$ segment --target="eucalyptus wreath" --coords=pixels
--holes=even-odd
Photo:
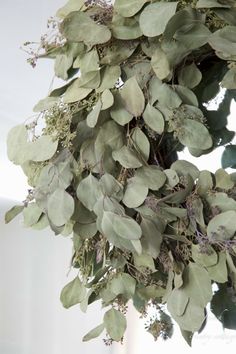
[[[99,300],[105,310],[103,322],[83,337],[84,341],[97,337],[105,330],[107,334],[105,342],[122,341],[126,328],[127,303],[131,301],[146,323],[145,328],[156,338],[170,338],[173,331],[172,318],[177,322],[186,341],[191,345],[193,334],[203,330],[207,320],[207,309],[212,311],[225,328],[236,329],[236,173],[227,173],[225,168],[236,168],[236,145],[231,144],[235,133],[227,129],[227,117],[236,92],[236,2],[232,0],[182,0],[178,1],[116,0],[114,5],[102,0],[71,0],[48,22],[49,34],[42,36],[39,48],[33,49],[29,42],[30,62],[34,67],[38,58],[52,58],[56,76],[65,81],[64,85],[53,90],[34,107],[35,117],[13,128],[8,135],[8,157],[15,164],[21,166],[32,187],[22,205],[15,205],[6,215],[6,222],[11,221],[17,214],[22,213],[25,226],[38,230],[48,227],[57,235],[67,236],[73,240],[73,256],[70,265],[78,271],[78,275],[64,287],[61,293],[61,301],[66,309],[80,303],[81,310],[86,311],[88,305]],[[206,170],[201,171],[188,161],[178,159],[178,152],[186,148],[196,157],[209,153],[220,146],[224,147],[222,166],[214,174]],[[208,105],[214,101],[213,109]]]

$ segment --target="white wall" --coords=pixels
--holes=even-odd
[[[86,343],[82,343],[82,336],[102,321],[102,313],[99,305],[91,306],[87,314],[83,314],[78,305],[66,311],[62,306],[59,299],[61,289],[74,275],[67,277],[71,253],[71,239],[60,237],[55,237],[50,231],[38,232],[26,229],[22,226],[20,216],[7,226],[3,222],[3,214],[14,202],[0,199],[0,279],[1,283],[0,290],[0,354],[89,354],[93,353],[100,354],[111,353],[111,347],[106,347],[103,343],[102,338]]]

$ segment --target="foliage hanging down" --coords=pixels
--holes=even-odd
[[[54,89],[34,107],[36,118],[11,130],[8,136],[8,157],[14,163],[21,166],[32,188],[23,204],[13,207],[6,215],[6,223],[22,212],[25,226],[38,230],[49,227],[57,234],[71,237],[73,241],[72,267],[79,269],[77,277],[64,287],[60,296],[65,309],[80,303],[81,310],[86,311],[88,305],[99,299],[103,306],[108,308],[102,323],[85,335],[84,341],[97,337],[105,330],[108,336],[105,342],[122,341],[126,327],[127,304],[130,300],[143,317],[147,317],[146,329],[155,337],[170,338],[173,331],[172,318],[177,322],[185,339],[190,345],[194,333],[203,330],[207,319],[206,307],[210,302],[210,308],[225,328],[236,329],[236,173],[227,173],[223,168],[236,168],[236,146],[231,143],[235,133],[227,129],[227,117],[236,92],[236,2],[232,0],[183,0],[177,1],[117,0],[111,5],[102,0],[93,1],[71,0],[57,12],[57,19],[50,22],[54,32],[53,40],[43,36],[41,47],[29,60],[33,66],[39,57],[54,59],[55,75],[65,81],[64,86]],[[188,161],[178,160],[177,152],[187,148],[195,158],[210,152],[221,146],[225,146],[222,158],[222,167],[214,174],[206,170],[202,171]],[[226,89],[222,100],[214,110],[207,109],[209,102],[214,101],[222,87]],[[148,317],[150,307],[156,310],[156,315]],[[42,121],[44,128],[39,132]]]

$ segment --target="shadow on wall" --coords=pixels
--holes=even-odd
[[[0,300],[0,353],[5,354],[95,354],[107,354],[112,352],[112,347],[106,347],[101,338],[87,343],[82,343],[82,337],[91,329],[101,322],[103,316],[99,305],[90,307],[87,314],[83,314],[78,305],[66,311],[62,306],[59,299],[61,289],[75,274],[70,273],[67,278],[72,252],[72,244],[70,240],[62,237],[55,237],[50,230],[37,232],[24,228],[20,215],[8,225],[4,225],[4,213],[15,203],[10,200],[0,199],[0,277],[1,281]]]

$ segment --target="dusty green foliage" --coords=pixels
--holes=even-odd
[[[78,269],[78,276],[63,288],[61,296],[62,303],[67,308],[79,303],[83,312],[93,301],[102,300],[103,307],[109,307],[101,324],[85,335],[84,341],[95,338],[105,329],[107,334],[106,344],[122,340],[126,327],[126,305],[130,299],[142,316],[147,317],[146,329],[156,338],[170,338],[173,330],[171,319],[165,312],[165,303],[172,317],[176,320],[186,341],[191,344],[193,333],[203,329],[206,321],[206,306],[211,301],[211,310],[226,328],[235,329],[236,259],[236,178],[220,168],[215,174],[206,171],[200,171],[191,162],[178,160],[177,152],[187,147],[191,154],[197,157],[210,152],[219,146],[226,146],[222,158],[222,168],[236,167],[236,147],[230,143],[235,134],[226,128],[231,101],[235,96],[236,25],[234,0],[165,1],[133,0],[116,0],[113,6],[103,1],[70,0],[57,14],[59,20],[50,20],[54,31],[53,40],[43,37],[41,46],[31,59],[32,64],[39,57],[53,58],[55,65],[55,75],[66,81],[65,85],[54,90],[33,108],[40,115],[31,123],[13,128],[8,134],[8,156],[13,163],[21,165],[32,187],[23,205],[14,207],[6,214],[6,223],[23,211],[24,225],[40,230],[48,226],[57,234],[72,237],[74,252],[71,266]],[[214,111],[207,109],[207,104],[217,96],[222,86],[226,89],[223,99]],[[46,124],[40,135],[36,133],[39,120]],[[148,316],[149,307],[156,308],[156,315]],[[218,284],[219,290],[213,295],[212,283]]]

